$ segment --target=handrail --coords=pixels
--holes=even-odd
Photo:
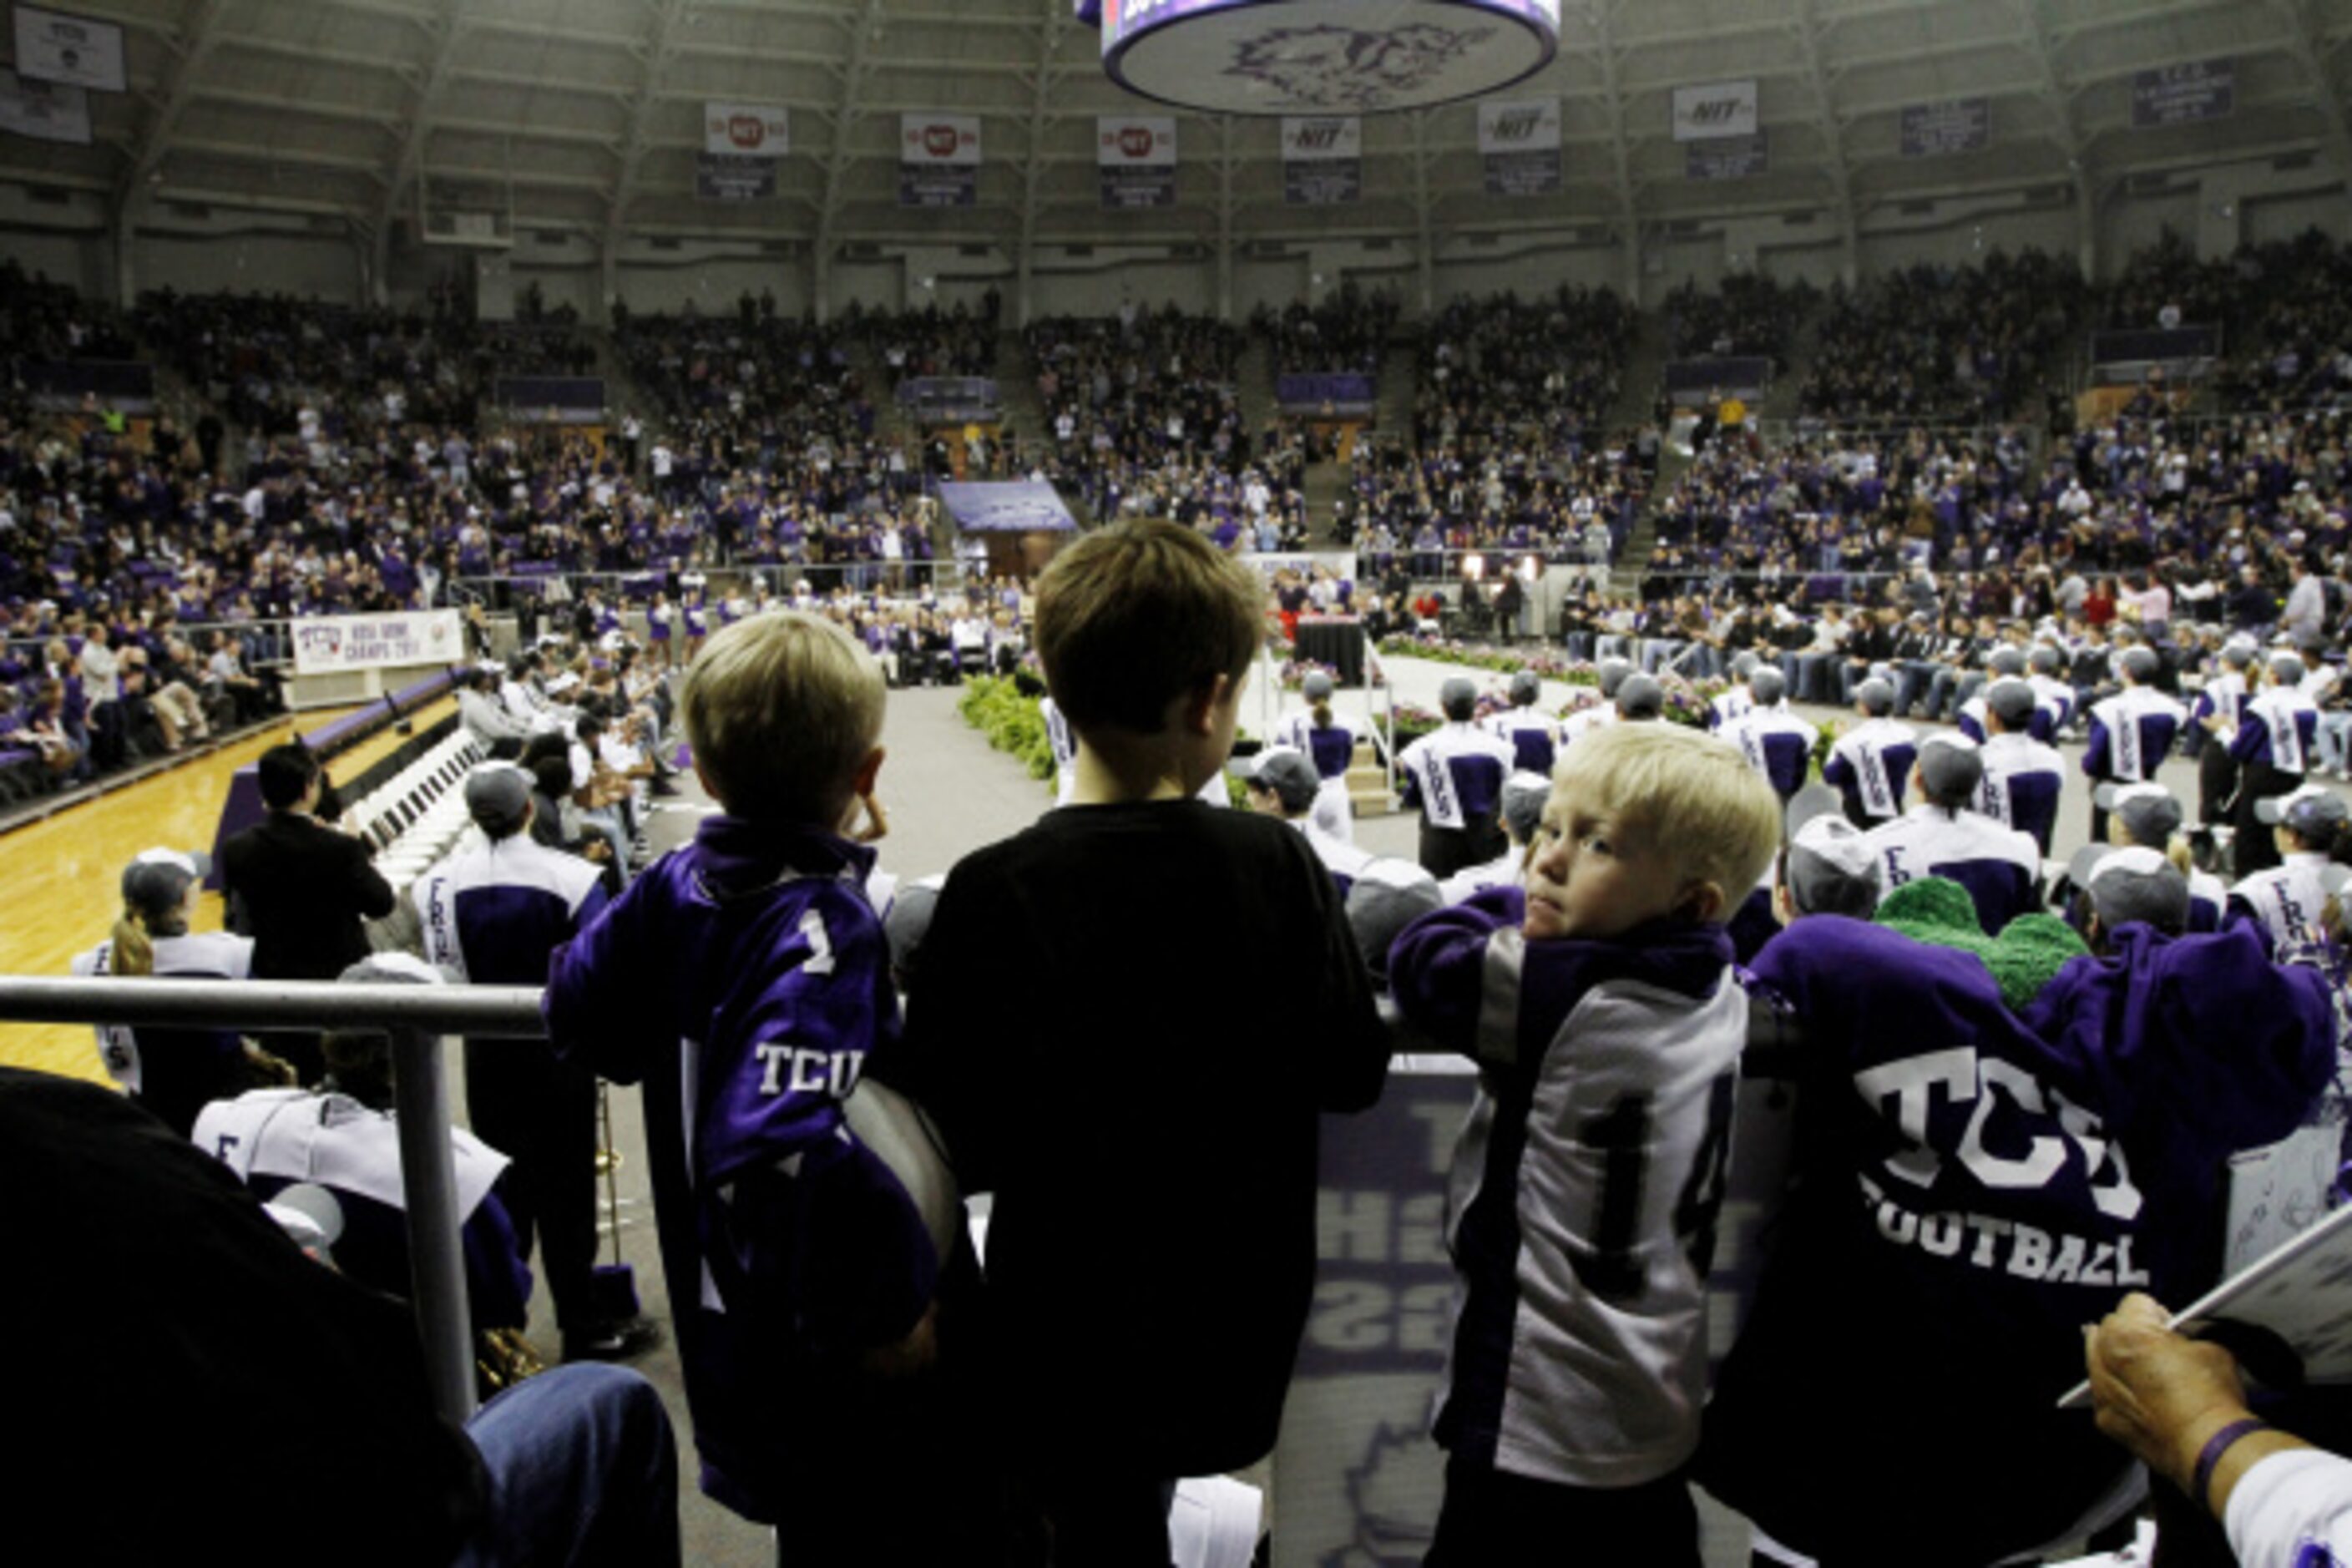
[[[540,989],[529,986],[430,985],[367,982],[230,981],[58,977],[0,974],[0,1021],[203,1026],[268,1032],[380,1028],[392,1034],[396,1120],[415,1313],[436,1409],[461,1426],[477,1408],[470,1312],[461,1247],[445,1037],[458,1033],[471,1038],[546,1038]],[[1759,1063],[1780,1061],[1801,1033],[1796,1022],[1773,1007],[1749,1008],[1749,1047]],[[1398,1055],[1433,1050],[1385,996],[1380,1006]],[[1394,765],[1393,693],[1389,756]]]
[[[545,1037],[538,989],[530,987],[438,986],[368,983],[85,979],[0,975],[0,1018],[28,1022],[167,1025],[303,1032],[354,1027],[384,1028],[391,1034],[404,1215],[411,1266],[412,1297],[436,1409],[446,1418],[461,1426],[476,1409],[469,1301],[461,1248],[447,1067],[441,1047],[445,1032],[480,1037]]]

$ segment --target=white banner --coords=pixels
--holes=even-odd
[[[1173,205],[1176,197],[1177,122],[1173,117],[1108,116],[1097,119],[1097,148],[1101,203],[1106,209],[1121,210]]]
[[[385,668],[457,664],[464,648],[460,612],[452,609],[297,619],[293,624],[296,674],[304,676]]]
[[[1289,162],[1329,162],[1360,159],[1362,152],[1361,119],[1355,116],[1283,117],[1281,128],[1283,158]]]
[[[1477,108],[1478,140],[1486,194],[1500,196],[1533,196],[1557,193],[1561,187],[1561,105],[1558,98],[1483,102]]]
[[[1757,81],[1749,79],[1678,88],[1673,90],[1672,109],[1673,138],[1677,142],[1753,136],[1759,129],[1759,100]]]
[[[1478,142],[1481,154],[1506,154],[1532,152],[1559,151],[1562,145],[1560,100],[1551,98],[1539,100],[1483,102],[1478,107]]]
[[[89,144],[93,139],[87,89],[23,79],[15,71],[0,68],[0,131],[47,142]]]
[[[707,102],[705,112],[705,153],[774,159],[785,157],[789,151],[789,120],[787,108],[781,106],[737,103]]]
[[[1097,162],[1100,168],[1172,166],[1177,161],[1177,121],[1172,117],[1097,116]]]
[[[126,89],[123,32],[120,26],[19,4],[14,10],[15,69],[24,79],[119,93]]]
[[[977,167],[982,160],[982,120],[976,115],[906,113],[902,115],[900,159],[901,163],[931,166]]]

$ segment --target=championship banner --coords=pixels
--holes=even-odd
[[[1490,195],[1519,197],[1555,194],[1561,189],[1561,107],[1558,98],[1527,100],[1486,102],[1478,106],[1478,142],[1484,167],[1486,191]]]
[[[93,140],[87,89],[24,79],[16,72],[0,67],[0,131],[47,142],[89,145]]]
[[[1360,117],[1353,116],[1283,117],[1281,133],[1286,202],[1290,205],[1336,205],[1359,201],[1362,186],[1362,136]]]
[[[1906,106],[1901,111],[1901,154],[1906,157],[1933,157],[1983,151],[1990,145],[1990,99],[1980,97],[1937,103]]]
[[[1177,122],[1172,117],[1098,117],[1097,121],[1097,151],[1102,207],[1119,210],[1171,206],[1176,201]]]
[[[697,154],[697,197],[706,201],[737,202],[772,198],[777,194],[777,159],[772,156],[706,153]]]
[[[899,154],[899,205],[907,206],[971,206],[976,205],[978,172],[982,157],[982,119],[972,115],[902,113]]]
[[[1678,142],[1753,136],[1759,129],[1758,83],[1752,79],[1677,88],[1672,92],[1672,138]]]
[[[464,645],[460,612],[446,610],[295,619],[293,625],[296,674],[307,676],[388,668],[455,664],[462,658]]]
[[[1692,180],[1736,180],[1762,175],[1769,171],[1769,149],[1766,132],[1759,131],[1742,138],[1690,144],[1685,150],[1686,177]]]
[[[705,153],[765,159],[781,159],[789,153],[789,115],[785,106],[708,102],[705,110]]]
[[[2234,112],[2234,58],[2223,58],[2137,72],[2133,78],[2132,124],[2137,130],[2226,118]]]
[[[20,4],[14,8],[15,68],[20,78],[89,89],[120,92],[126,90],[123,32],[120,26]]]

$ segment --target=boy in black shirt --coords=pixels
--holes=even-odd
[[[1039,581],[1036,640],[1051,694],[1079,738],[1073,803],[955,866],[939,899],[900,1047],[872,1065],[934,1116],[962,1191],[994,1193],[987,1260],[1012,1434],[1064,1561],[1100,1568],[1166,1568],[1168,1495],[1176,1479],[1245,1467],[1270,1451],[1312,1287],[1318,1113],[1368,1107],[1384,1082],[1388,1047],[1332,883],[1303,837],[1276,819],[1207,806],[1192,797],[1227,759],[1245,675],[1265,627],[1264,588],[1192,530],[1148,520],[1105,529],[1064,550]]]

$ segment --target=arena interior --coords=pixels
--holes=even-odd
[[[0,1231],[28,1387],[12,1561],[155,1562],[229,1531],[260,1561],[1143,1565],[1923,1564],[2337,1563],[2352,1538],[2342,1194],[2350,968],[2337,894],[2352,864],[2352,0],[65,0],[12,6],[0,144]],[[727,926],[712,846],[759,839],[693,746],[688,670],[784,623],[887,681],[879,768],[853,818],[810,826],[761,899],[805,879],[853,911],[749,950],[734,982],[857,976],[870,1008],[780,1003],[754,1056],[614,1024],[701,989],[684,946]],[[1289,816],[1247,842],[1313,870],[1136,957],[1131,1006],[979,963],[981,894],[935,881],[982,848],[1154,800],[1151,814]],[[1039,650],[1040,577],[1095,538],[1247,581],[1264,613],[1213,770],[1118,795],[1111,743]],[[371,953],[366,981],[558,988],[540,1037],[442,1041],[474,1387],[421,1312],[346,1333],[319,1324],[448,1296],[415,1267],[380,1015],[288,1032],[272,1008]],[[1780,828],[1744,861],[1726,807],[1683,838],[1601,777],[1644,720],[1682,743],[1660,800],[1717,765]],[[1558,889],[1595,854],[1713,870],[1608,936],[1560,936]],[[1380,1091],[1228,1123],[1377,1010],[1390,1060]],[[1237,949],[1272,907],[1327,928],[1328,1040]],[[1045,1280],[1098,1282],[1118,1356],[1024,1379],[1082,1340],[1018,1321]],[[93,995],[150,976],[218,981],[250,1014],[112,1025]],[[2269,1282],[2212,1310],[2242,1373],[2123,1304],[2137,1290],[2179,1311],[2266,1255]],[[1279,1341],[1249,1416],[1218,1406],[1217,1313]],[[756,1163],[706,1177],[710,1094],[765,1095]],[[882,1327],[826,1319],[913,1251],[920,1297]],[[783,684],[754,701],[788,773],[825,743]],[[801,1162],[837,1151],[889,1202],[834,1215]],[[956,1157],[980,1110],[924,1102],[925,1082],[991,1107],[1002,1158]],[[476,1479],[437,1488],[390,1437],[415,1427]],[[244,1388],[259,1413],[207,1443],[198,1394]],[[656,1457],[572,1433],[626,1401]],[[1148,1071],[1126,1055],[1194,1016],[1216,1025]],[[980,1091],[958,1047],[1057,1086]],[[1002,909],[1097,908],[1014,879]]]

